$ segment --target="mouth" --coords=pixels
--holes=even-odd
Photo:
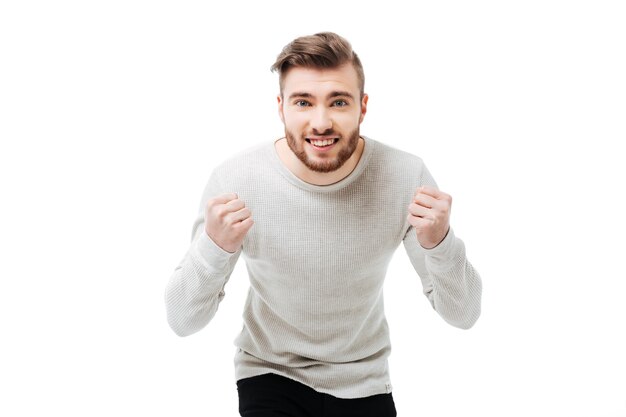
[[[338,139],[340,138],[305,138],[306,142],[307,142],[317,149],[327,149],[331,147],[340,140]]]

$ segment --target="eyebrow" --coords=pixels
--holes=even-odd
[[[354,96],[350,93],[346,91],[333,91],[327,95],[326,99],[329,99],[339,97],[346,97],[354,100]],[[295,98],[313,98],[315,97],[311,94],[306,92],[295,92],[291,94],[290,94],[288,98],[290,100],[291,100]]]

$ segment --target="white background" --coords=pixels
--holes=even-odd
[[[163,297],[164,285],[187,249],[201,193],[211,169],[233,153],[283,134],[276,110],[277,76],[268,70],[281,48],[295,37],[330,29],[349,39],[364,63],[370,105],[361,133],[423,157],[442,189],[454,196],[452,223],[484,281],[483,316],[471,331],[452,329],[432,311],[401,247],[390,267],[385,291],[393,348],[390,366],[399,416],[626,416],[626,353],[624,152],[617,149],[626,139],[626,14],[621,1],[417,1],[410,9],[401,2],[327,1],[226,2],[126,1],[5,1],[0,7],[0,182],[1,296],[0,416],[237,416],[237,401],[232,360],[247,283],[244,263],[238,263],[217,316],[204,330],[187,338],[176,337],[166,324]]]

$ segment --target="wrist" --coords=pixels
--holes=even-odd
[[[427,250],[431,250],[435,248],[441,244],[445,239],[448,235],[450,230],[450,226],[448,226],[445,233],[438,238],[430,239],[420,239],[420,237],[418,234],[418,241],[422,247],[423,248]]]

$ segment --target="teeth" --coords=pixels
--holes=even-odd
[[[334,143],[334,139],[315,140],[312,139],[310,140],[311,144],[312,144],[316,146],[321,147],[327,146]]]

